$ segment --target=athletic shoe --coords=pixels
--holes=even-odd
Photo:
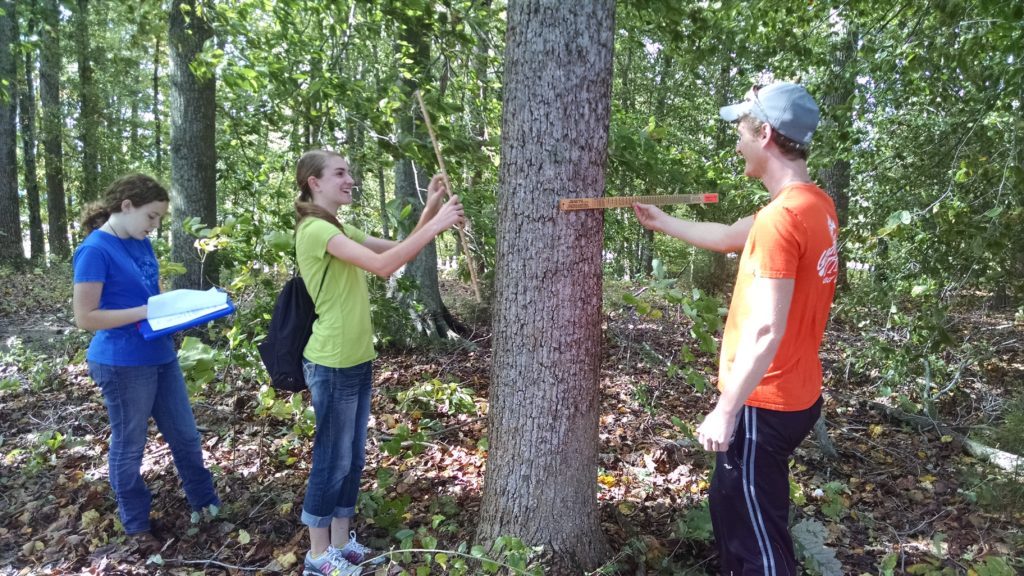
[[[330,547],[327,551],[314,560],[308,551],[304,562],[303,576],[356,576],[361,573],[361,569],[353,565],[336,551],[338,550]]]
[[[385,560],[385,558],[376,554],[373,550],[357,542],[355,531],[350,531],[349,540],[345,546],[339,549],[335,548],[349,563],[356,565],[362,564],[365,562],[372,566],[382,564]]]

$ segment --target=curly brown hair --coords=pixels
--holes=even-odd
[[[92,231],[104,225],[112,213],[120,212],[124,201],[128,199],[134,207],[139,207],[152,202],[169,202],[169,195],[165,187],[152,177],[139,173],[135,173],[122,176],[110,184],[104,193],[103,198],[84,207],[82,211],[81,225],[86,235]]]

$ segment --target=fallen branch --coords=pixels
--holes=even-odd
[[[1024,457],[984,445],[968,438],[964,435],[927,417],[908,413],[896,408],[877,402],[869,402],[870,407],[885,414],[889,417],[915,426],[919,429],[934,429],[942,435],[947,435],[952,437],[963,446],[967,453],[980,460],[986,461],[1005,471],[1013,473],[1024,470]]]
[[[210,559],[204,560],[189,560],[183,559],[170,558],[161,560],[163,564],[172,566],[191,565],[213,565],[224,569],[245,571],[250,572],[267,572],[277,574],[281,574],[285,571],[276,570],[266,567],[248,567],[232,565]]]

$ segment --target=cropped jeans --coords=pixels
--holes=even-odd
[[[129,535],[150,530],[150,514],[152,495],[141,475],[141,466],[148,434],[148,422],[151,415],[169,447],[187,499],[194,511],[210,505],[220,505],[211,474],[204,465],[200,440],[179,363],[175,360],[166,364],[147,366],[119,366],[89,362],[90,375],[101,389],[110,420],[111,434],[108,462],[110,482],[117,500],[120,518],[125,531]]]
[[[372,362],[368,361],[350,368],[329,368],[304,359],[303,364],[305,381],[311,392],[316,422],[312,466],[309,476],[301,517],[302,523],[313,528],[329,527],[333,518],[349,518],[354,516],[362,472],[365,464],[365,448],[370,408],[372,376]]]

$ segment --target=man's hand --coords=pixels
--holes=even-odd
[[[642,226],[650,230],[657,231],[661,231],[660,222],[668,216],[660,209],[654,205],[634,203],[633,208],[638,219]]]
[[[723,452],[727,451],[736,426],[738,414],[730,414],[718,406],[706,416],[704,420],[697,430],[697,437],[698,441],[706,451]]]

